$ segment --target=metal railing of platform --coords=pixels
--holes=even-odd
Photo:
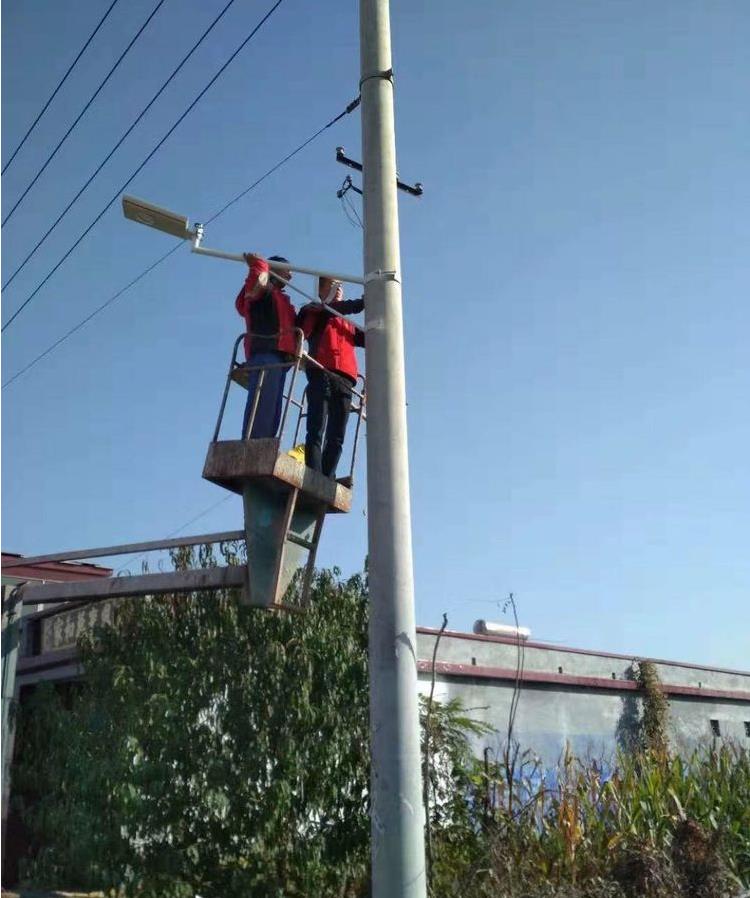
[[[212,442],[219,441],[230,389],[233,382],[247,390],[250,372],[259,371],[251,409],[242,438],[248,441],[252,433],[267,372],[273,369],[292,370],[288,386],[284,388],[281,419],[275,438],[279,439],[282,447],[291,409],[296,408],[297,414],[291,448],[298,445],[302,421],[307,418],[307,387],[295,395],[300,370],[311,368],[320,370],[351,393],[352,401],[349,414],[355,416],[356,420],[349,465],[348,486],[352,486],[362,422],[366,420],[366,379],[360,374],[354,385],[347,379],[321,365],[303,349],[304,334],[301,329],[295,328],[295,351],[288,361],[260,365],[239,361],[237,357],[240,345],[248,334],[242,332],[234,342],[220,407],[213,435]],[[257,335],[250,333],[249,337],[270,335]]]

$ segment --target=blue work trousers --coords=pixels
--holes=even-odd
[[[265,368],[263,372],[257,369],[249,371],[247,400],[243,418],[242,439],[246,438],[248,426],[261,373],[265,374],[250,437],[254,439],[276,437],[281,418],[285,378],[290,366],[287,364],[282,367]],[[273,365],[279,366],[288,361],[287,354],[273,351],[254,353],[248,360],[248,366]]]

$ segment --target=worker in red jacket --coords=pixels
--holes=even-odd
[[[344,315],[355,314],[364,310],[364,299],[344,301],[342,286],[329,278],[320,278],[318,294],[324,306],[314,303],[304,306],[297,315],[297,326],[302,329],[308,341],[308,354],[332,375],[311,365],[307,365],[307,431],[305,449],[305,464],[331,478],[335,478],[335,470],[341,455],[352,398],[351,390],[356,384],[358,373],[355,346],[364,346],[364,330],[332,313],[328,309]]]
[[[268,261],[253,252],[243,255],[249,267],[249,273],[235,301],[236,310],[246,322],[245,353],[249,368],[248,394],[243,420],[242,438],[272,438],[276,436],[280,421],[285,380],[291,357],[295,352],[295,310],[289,298],[282,290],[284,284],[270,272]],[[263,382],[251,434],[247,430],[261,371],[255,366],[265,366]],[[269,261],[288,262],[284,257],[270,256]],[[291,271],[285,276],[291,280]]]

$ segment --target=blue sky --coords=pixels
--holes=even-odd
[[[400,175],[426,185],[423,199],[400,199],[417,609],[418,623],[468,629],[476,617],[498,618],[497,603],[513,590],[522,620],[538,638],[574,645],[747,668],[750,583],[748,369],[748,272],[750,15],[743,0],[635,2],[403,2],[392,10]],[[163,537],[223,498],[220,490],[200,478],[232,339],[242,326],[231,305],[243,276],[239,266],[193,257],[184,248],[3,392],[3,548],[26,554]],[[203,220],[336,114],[356,95],[359,74],[357,4],[285,2],[127,190]],[[168,0],[2,233],[5,280],[224,3]],[[207,229],[207,245],[284,254],[302,264],[360,270],[362,234],[348,223],[334,194],[347,171],[333,161],[337,144],[360,156],[358,112],[329,131]],[[171,239],[124,221],[116,205],[3,335],[3,382],[167,250]],[[3,321],[8,319],[272,3],[236,0],[233,8],[3,297]],[[103,2],[33,3],[3,6],[3,161],[9,155],[106,7]],[[117,6],[2,182],[5,213],[154,4],[154,0],[130,0]],[[362,465],[355,511],[327,522],[319,561],[354,571],[367,553]],[[240,502],[231,498],[188,527],[189,533],[239,527]]]

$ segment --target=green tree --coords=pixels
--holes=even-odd
[[[133,894],[169,896],[203,894],[279,896],[359,892],[368,872],[368,744],[366,579],[359,575],[343,581],[333,570],[316,574],[309,610],[301,614],[271,613],[239,606],[234,595],[210,593],[124,602],[119,609],[117,626],[93,633],[81,645],[87,678],[67,713],[51,690],[41,690],[22,728],[21,739],[36,750],[24,752],[18,783],[27,800],[26,817],[42,847],[28,872],[35,881],[57,886],[108,887],[123,885]],[[175,559],[180,567],[197,563],[185,553]],[[213,564],[210,552],[202,549],[197,564]],[[44,743],[54,748],[45,756]]]

